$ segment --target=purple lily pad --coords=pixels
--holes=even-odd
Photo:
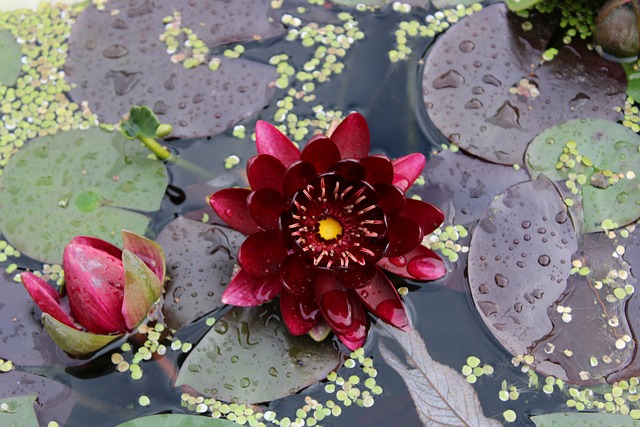
[[[534,344],[552,331],[552,324],[549,319],[548,310],[564,292],[571,267],[571,255],[577,250],[577,241],[566,207],[552,182],[541,175],[536,181],[530,181],[514,185],[495,198],[488,208],[486,216],[480,221],[473,234],[469,254],[469,280],[471,294],[481,317],[494,336],[514,355],[526,355]]]
[[[626,77],[621,65],[605,60],[593,51],[588,50],[583,41],[577,40],[570,45],[561,47],[553,60],[540,63],[540,57],[551,37],[556,21],[551,15],[531,15],[526,19],[534,25],[531,31],[522,30],[524,19],[508,12],[506,6],[501,3],[491,5],[463,20],[440,37],[427,54],[422,85],[424,104],[431,120],[448,138],[472,154],[500,164],[523,164],[523,155],[529,141],[544,129],[570,119],[585,117],[617,119],[618,114],[612,107],[624,105]]]
[[[40,320],[40,312],[22,284],[15,282],[8,275],[4,274],[0,276],[0,358],[11,361],[21,366],[33,366],[59,364],[70,366],[81,362],[66,355],[53,341],[45,331]]]
[[[221,296],[231,277],[239,248],[246,236],[225,226],[207,224],[202,222],[179,217],[162,230],[157,240],[164,250],[169,281],[166,285],[166,291],[163,309],[166,324],[174,329],[178,329],[192,322],[222,305]]]
[[[271,37],[285,31],[281,27],[268,21],[269,4],[265,1],[233,0],[220,3],[180,0],[168,2],[114,0],[108,2],[102,12],[91,5],[78,16],[70,37],[70,53],[65,68],[66,75],[76,86],[69,92],[76,101],[86,100],[102,122],[116,123],[127,113],[132,105],[149,105],[163,122],[173,124],[172,137],[193,137],[219,134],[241,120],[254,114],[265,106],[276,90],[271,83],[279,76],[273,67],[253,61],[220,57],[220,68],[214,72],[205,64],[188,69],[179,63],[172,63],[165,44],[159,38],[166,30],[162,19],[178,11],[181,15],[182,28],[191,28],[210,48],[225,43]]]
[[[511,185],[530,180],[527,172],[523,169],[516,170],[511,166],[498,165],[493,163],[489,163],[461,152],[456,153],[446,150],[430,158],[425,169],[424,174],[427,186],[413,186],[414,192],[421,196],[423,200],[440,207],[445,211],[447,223],[456,224],[466,224],[480,219],[495,196],[501,193]]]
[[[565,294],[549,311],[549,317],[554,326],[552,333],[537,343],[531,351],[535,358],[536,370],[543,373],[552,375],[574,384],[587,385],[609,382],[613,382],[609,376],[613,374],[618,379],[629,378],[620,376],[620,372],[631,363],[636,347],[634,341],[626,342],[622,348],[616,348],[616,342],[626,336],[632,336],[626,313],[627,306],[637,306],[637,297],[633,296],[620,299],[614,296],[613,291],[616,287],[632,284],[636,280],[614,280],[609,284],[607,278],[612,270],[617,272],[629,270],[628,265],[618,256],[612,256],[616,251],[616,247],[620,242],[616,239],[611,239],[603,233],[584,234],[580,253],[573,256],[591,269],[586,277],[576,273],[568,277],[568,285]],[[572,310],[567,313],[562,314],[568,309]],[[632,314],[628,320],[634,320]]]
[[[61,426],[65,424],[74,406],[80,399],[80,395],[68,387],[56,381],[29,373],[16,371],[11,371],[6,373],[0,374],[0,401],[6,398],[37,393],[37,399],[35,405],[35,411],[39,421],[39,424],[45,426],[51,421],[57,421]]]

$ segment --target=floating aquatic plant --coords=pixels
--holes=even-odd
[[[433,280],[445,275],[445,266],[435,253],[421,245],[422,238],[437,228],[443,219],[443,213],[428,203],[406,198],[405,193],[421,172],[425,162],[423,154],[413,154],[394,160],[379,155],[369,156],[369,131],[365,120],[359,113],[353,113],[340,123],[331,136],[316,136],[309,141],[302,152],[285,136],[270,124],[259,121],[256,128],[257,156],[248,161],[247,174],[251,189],[232,188],[219,191],[211,196],[210,205],[230,227],[249,235],[237,254],[240,269],[223,294],[222,302],[243,306],[259,305],[280,294],[281,311],[285,322],[293,335],[318,332],[312,328],[326,322],[348,348],[355,349],[364,344],[368,328],[364,307],[376,314],[380,319],[402,329],[410,327],[402,302],[383,269],[410,279]]]

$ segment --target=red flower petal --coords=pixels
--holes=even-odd
[[[327,171],[330,166],[340,161],[340,152],[333,140],[323,136],[319,136],[312,139],[307,143],[302,152],[300,158],[301,160],[306,161],[312,164],[318,173],[323,173]]]
[[[393,183],[406,192],[411,187],[422,171],[426,163],[426,159],[424,155],[420,153],[415,153],[399,158],[393,161],[394,175]]]
[[[393,218],[403,211],[406,201],[405,193],[401,189],[394,185],[390,184],[375,184],[374,188],[378,194],[378,205],[384,212],[388,218]]]
[[[242,268],[252,275],[265,277],[278,272],[280,264],[287,257],[287,251],[278,232],[270,231],[261,231],[251,235],[243,242],[238,253],[238,262]]]
[[[79,329],[70,317],[59,304],[59,294],[53,290],[53,288],[41,278],[29,272],[24,272],[20,274],[21,281],[31,297],[43,313],[47,313],[62,323],[74,329]]]
[[[362,266],[356,265],[338,274],[338,281],[344,286],[351,289],[356,289],[366,285],[376,274],[377,269],[375,265],[371,263],[366,263]]]
[[[324,317],[327,322],[334,331],[340,331],[344,332],[348,330],[352,327],[354,319],[354,305],[350,295],[350,291],[339,283],[334,275],[323,273],[315,275],[314,282],[314,288],[315,298]]]
[[[440,226],[444,220],[444,215],[442,211],[436,207],[428,203],[421,201],[407,198],[405,207],[401,214],[414,220],[420,227],[424,235],[428,235]]]
[[[400,255],[403,255],[411,251],[421,243],[423,235],[417,223],[408,217],[399,216],[388,221],[388,227],[387,236],[389,240],[389,246],[386,253],[386,257],[396,257]]]
[[[266,154],[260,154],[249,159],[247,163],[247,177],[252,190],[268,187],[282,192],[282,184],[286,170],[286,169],[282,162],[274,156]]]
[[[337,127],[331,135],[331,139],[335,142],[340,151],[341,157],[343,159],[351,158],[358,159],[362,158],[368,155],[370,147],[370,135],[368,126],[364,117],[358,113],[352,113],[343,120]]]
[[[124,288],[124,271],[122,261],[110,254],[92,246],[72,243],[64,247],[63,260],[66,288],[72,314],[77,321],[89,331],[99,334],[121,333],[127,330],[122,311]]]
[[[300,152],[293,142],[272,125],[266,121],[259,120],[256,124],[256,144],[258,154],[268,154],[277,158],[283,163],[285,167],[289,166],[300,158]]]
[[[317,176],[317,172],[313,165],[308,162],[300,161],[291,165],[287,170],[284,177],[282,186],[283,188],[283,192],[287,198],[291,199],[297,191],[305,187]]]
[[[221,190],[213,194],[209,199],[209,203],[214,210],[223,221],[232,228],[244,234],[248,235],[259,231],[259,228],[251,216],[248,209],[246,200],[251,190],[238,188],[230,188]]]
[[[279,226],[279,222],[280,214],[289,207],[282,193],[272,188],[261,188],[249,194],[247,200],[248,208],[252,218],[258,226],[266,230],[277,230]]]
[[[359,161],[351,159],[346,159],[338,162],[331,166],[328,170],[330,172],[334,172],[339,175],[346,180],[350,181],[359,180],[365,180],[365,172],[362,166]]]
[[[353,321],[351,326],[345,331],[338,331],[334,330],[334,332],[341,342],[351,350],[354,350],[364,345],[366,341],[368,329],[368,320],[363,306],[357,296],[352,291],[349,295],[353,308]]]
[[[380,319],[398,328],[406,331],[410,329],[409,321],[403,304],[395,288],[386,275],[376,268],[376,274],[365,286],[360,288],[355,291],[362,301],[367,309],[372,312]]]
[[[221,298],[223,303],[238,306],[258,306],[272,299],[280,293],[282,289],[282,282],[278,274],[274,274],[264,277],[253,276],[243,269],[240,269],[225,289]]]
[[[373,185],[373,184],[382,183],[391,184],[394,176],[393,163],[388,157],[381,155],[372,155],[360,159],[361,164],[365,170],[366,181]]]
[[[282,263],[280,267],[280,272],[284,287],[291,293],[299,296],[308,293],[312,288],[312,281],[314,273],[312,268],[305,256],[301,254],[294,253],[289,255]]]
[[[283,290],[280,297],[280,305],[284,323],[293,335],[301,335],[310,331],[312,327],[316,324],[321,315],[312,292],[301,295],[296,295]]]
[[[438,255],[424,246],[420,245],[409,253],[395,257],[385,257],[377,263],[378,266],[390,272],[406,278],[417,280],[435,280],[443,277],[446,273],[446,267]]]

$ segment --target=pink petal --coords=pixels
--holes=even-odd
[[[275,157],[267,154],[262,154],[248,159],[247,166],[247,177],[252,190],[256,190],[262,188],[272,188],[279,191],[282,191],[282,185],[286,169],[282,162]]]
[[[446,274],[446,267],[438,255],[423,245],[419,245],[415,249],[408,253],[397,257],[385,257],[376,264],[380,267],[390,272],[406,278],[417,280],[436,280],[442,277]]]
[[[423,238],[423,235],[418,224],[408,217],[400,216],[389,220],[388,225],[387,236],[389,240],[389,245],[385,254],[388,257],[395,257],[409,253],[421,243]]]
[[[63,260],[66,288],[72,314],[77,321],[89,331],[98,334],[120,333],[127,330],[122,313],[122,308],[124,289],[124,271],[122,261],[111,254],[87,245],[71,243],[64,248]]]
[[[405,207],[401,214],[402,216],[406,216],[414,220],[420,227],[424,235],[428,235],[440,226],[444,220],[444,215],[442,211],[436,207],[428,203],[413,199],[407,199]]]
[[[259,228],[251,216],[247,206],[246,200],[251,190],[238,188],[230,188],[221,190],[213,194],[209,199],[209,203],[214,210],[222,220],[232,228],[244,234],[248,235],[259,231]]]
[[[270,231],[261,231],[251,235],[243,242],[238,253],[238,262],[243,269],[253,276],[260,276],[265,277],[279,272],[279,268],[281,263],[286,257],[288,253],[278,232]]]
[[[420,153],[415,153],[399,158],[393,161],[394,175],[393,183],[406,192],[411,187],[422,171],[426,163],[426,159],[424,155]]]
[[[288,208],[285,198],[280,192],[272,188],[261,188],[249,194],[247,200],[248,208],[251,216],[258,226],[265,230],[277,230],[281,213]]]
[[[340,151],[342,159],[352,158],[359,159],[368,155],[370,147],[370,135],[368,126],[364,117],[358,113],[353,113],[348,116],[339,124],[330,137],[336,144]]]
[[[143,236],[127,230],[122,230],[123,247],[141,259],[158,278],[161,285],[164,283],[165,275],[165,263],[164,252],[161,246],[157,243]]]
[[[238,306],[258,306],[272,299],[280,293],[282,289],[282,282],[278,274],[274,274],[264,277],[253,276],[242,268],[233,278],[223,293],[221,299],[223,303]]]
[[[290,199],[294,196],[296,192],[303,188],[313,180],[316,178],[317,174],[316,170],[312,164],[308,162],[299,161],[291,165],[286,171],[283,182],[283,193]]]
[[[372,185],[380,183],[391,184],[394,176],[393,163],[388,157],[381,155],[372,155],[360,159],[361,164],[365,170],[366,181]]]
[[[294,335],[301,335],[309,332],[317,322],[320,317],[320,313],[312,292],[300,295],[296,295],[284,290],[280,296],[280,303],[283,320],[289,331]]]
[[[380,319],[398,328],[406,331],[410,329],[410,324],[403,304],[395,288],[383,272],[376,268],[376,274],[365,286],[360,288],[355,291],[367,309],[372,312]]]
[[[24,272],[20,274],[21,281],[31,297],[41,310],[42,312],[50,315],[60,322],[74,329],[79,329],[70,317],[59,304],[59,294],[41,278],[29,272]]]
[[[260,120],[256,124],[256,144],[258,154],[268,154],[277,158],[283,163],[285,167],[288,167],[300,158],[300,151],[291,141],[274,126],[267,122]]]
[[[312,164],[318,173],[323,173],[327,171],[329,167],[340,161],[340,152],[333,140],[323,136],[319,136],[314,138],[307,143],[301,154],[300,159]]]
[[[122,250],[116,246],[104,240],[95,237],[87,236],[76,236],[71,240],[70,244],[76,244],[88,246],[92,247],[109,254],[116,258],[120,259],[122,255]]]

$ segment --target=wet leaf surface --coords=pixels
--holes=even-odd
[[[191,352],[181,367],[176,382],[177,386],[187,384],[203,394],[221,400],[233,402],[252,403],[271,401],[294,393],[322,379],[339,364],[338,353],[331,339],[318,343],[306,335],[295,337],[288,332],[281,319],[277,305],[269,304],[259,307],[243,308],[238,306],[221,317]]]
[[[462,375],[451,368],[433,360],[429,354],[424,342],[417,331],[405,332],[383,325],[384,330],[399,344],[403,351],[407,363],[401,361],[385,344],[380,343],[379,348],[383,358],[403,379],[415,403],[418,414],[424,425],[453,426],[472,426],[485,427],[501,425],[498,421],[485,417],[476,393],[473,387]]]
[[[0,397],[0,404],[5,405],[1,411],[0,409],[0,422],[3,426],[12,427],[24,426],[25,427],[38,427],[39,424],[33,407],[36,399],[36,395],[28,395],[24,396],[6,396],[3,398]]]
[[[601,231],[603,221],[608,219],[621,226],[628,224],[640,217],[640,185],[636,174],[640,175],[640,136],[624,126],[611,121],[595,119],[581,119],[569,121],[545,130],[534,139],[527,150],[526,158],[527,166],[533,176],[543,173],[553,180],[564,180],[563,186],[570,190],[575,187],[575,198],[582,203],[574,203],[574,209],[578,210],[576,217],[584,217],[583,231],[590,232]]]
[[[571,266],[571,256],[577,249],[576,237],[564,203],[551,181],[542,176],[537,180],[514,185],[495,198],[490,205],[485,217],[481,219],[472,236],[469,254],[469,281],[471,293],[480,316],[494,336],[514,355],[526,354],[533,343],[547,335],[553,329],[547,311],[564,291]]]
[[[147,158],[148,153],[139,144],[126,140],[122,135],[93,128],[86,131],[61,132],[31,141],[20,150],[5,167],[0,182],[0,229],[5,238],[22,253],[45,262],[60,263],[64,246],[76,235],[86,235],[95,236],[121,246],[120,231],[124,228],[143,235],[150,220],[148,216],[135,211],[150,212],[159,208],[167,183],[167,174],[163,163]]]
[[[632,420],[628,415],[614,414],[592,413],[563,412],[532,416],[531,419],[537,427],[575,427],[592,426],[625,427],[631,425]]]
[[[7,274],[1,274],[0,279],[0,358],[13,361],[20,366],[33,366],[57,364],[68,365],[82,363],[66,356],[45,331],[40,320],[40,312],[22,284],[14,281]]]
[[[246,236],[225,226],[208,224],[183,217],[179,217],[168,225],[159,235],[157,241],[164,248],[169,282],[165,285],[166,291],[163,309],[166,324],[171,328],[179,329],[217,308],[223,305],[221,301],[222,293],[230,280],[236,261],[236,255]]]
[[[517,170],[512,167],[490,163],[464,153],[445,150],[431,157],[423,174],[426,181],[426,186],[413,186],[414,192],[422,197],[422,199],[443,209],[446,215],[446,222],[454,224],[466,224],[480,219],[494,197],[512,185],[529,180],[527,172],[522,169]]]
[[[533,29],[527,32],[522,29],[524,19],[507,12],[505,4],[494,4],[466,18],[442,35],[428,52],[423,76],[422,89],[425,108],[431,120],[448,138],[470,153],[490,161],[503,164],[522,164],[524,152],[529,141],[542,130],[567,120],[584,116],[616,119],[619,114],[612,107],[624,105],[626,77],[621,65],[605,60],[578,41],[563,47],[552,61],[540,63],[540,57],[551,37],[556,22],[549,15],[537,16],[532,14],[527,20],[533,24]]]
[[[15,37],[8,31],[0,31],[0,57],[2,58],[2,62],[0,65],[0,83],[5,86],[13,86],[21,71],[22,64],[20,47],[16,41]]]
[[[248,60],[220,57],[220,67],[215,71],[208,69],[208,59],[201,65],[188,69],[181,63],[172,63],[166,44],[158,39],[165,31],[164,17],[172,17],[174,11],[180,13],[180,28],[190,28],[209,48],[227,43],[271,37],[280,34],[283,30],[280,26],[269,21],[269,1],[236,0],[220,3],[182,0],[167,2],[113,0],[107,3],[103,12],[90,5],[77,19],[70,38],[70,55],[65,67],[67,78],[78,85],[69,92],[77,102],[86,100],[102,122],[117,123],[133,104],[150,106],[162,122],[174,125],[172,137],[190,137],[215,135],[263,108],[275,91],[269,84],[279,76],[273,67]]]
[[[566,293],[549,309],[549,317],[553,325],[552,333],[537,343],[531,351],[535,358],[536,370],[545,374],[560,378],[573,384],[590,385],[612,381],[609,375],[619,376],[620,371],[627,367],[635,355],[635,344],[631,339],[632,334],[629,326],[629,321],[637,323],[632,314],[627,318],[626,310],[637,304],[637,295],[628,296],[624,291],[619,299],[616,295],[627,285],[634,285],[636,281],[629,276],[625,281],[621,277],[627,277],[629,267],[616,252],[617,245],[625,242],[617,239],[610,239],[604,232],[584,235],[579,252],[572,257],[591,270],[588,274],[582,275],[577,271],[569,277]],[[627,336],[629,343],[621,338]],[[630,377],[626,375],[618,379]]]
[[[37,417],[35,424],[17,423],[16,426],[47,425],[49,421],[55,420],[61,425],[65,424],[75,405],[80,399],[80,395],[68,387],[56,381],[26,372],[12,371],[0,374],[0,402],[8,401],[10,396],[24,396],[37,394],[37,400],[33,406]],[[0,426],[12,426],[11,422],[6,424],[0,410]],[[32,399],[28,406],[34,404]],[[31,416],[26,420],[32,420]],[[23,404],[27,404],[26,399]]]
[[[237,423],[222,419],[213,419],[209,417],[204,417],[200,415],[165,414],[164,414],[143,417],[120,424],[116,427],[234,427],[238,425]]]

